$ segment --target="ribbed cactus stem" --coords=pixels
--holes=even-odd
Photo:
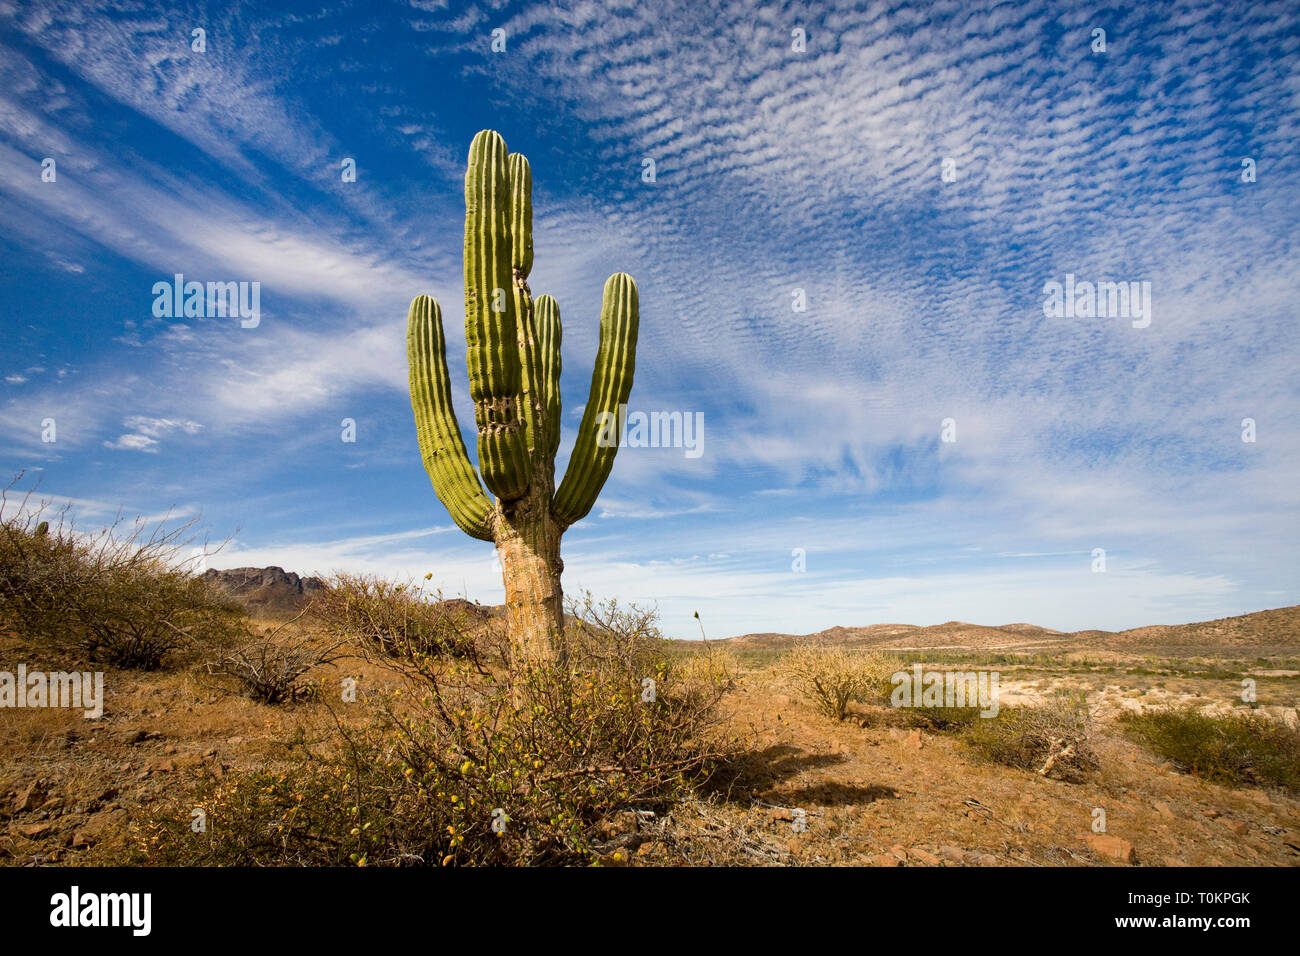
[[[519,416],[520,368],[511,260],[510,199],[506,145],[497,133],[483,130],[472,141],[465,183],[466,210],[464,255],[467,364],[478,433],[479,466],[488,489],[504,500],[514,500],[526,491],[530,469],[523,424]]]
[[[617,422],[620,407],[626,404],[633,381],[639,318],[639,304],[636,284],[630,276],[619,272],[607,280],[603,294],[599,345],[588,399],[565,476],[556,494],[553,511],[565,527],[579,520],[589,512],[611,470],[618,448],[617,429],[610,429],[610,423]]]
[[[510,154],[508,164],[510,196],[511,259],[521,383],[519,405],[525,431],[525,443],[533,468],[543,467],[543,397],[540,380],[540,366],[534,321],[534,305],[527,280],[533,260],[532,223],[532,176],[528,160],[521,154]]]
[[[535,301],[534,325],[538,343],[541,365],[541,381],[545,412],[546,454],[552,462],[560,444],[562,407],[560,385],[562,365],[561,356],[562,327],[558,302],[551,295],[542,295]]]
[[[471,143],[465,183],[465,313],[468,374],[477,430],[480,481],[469,458],[453,407],[440,306],[430,296],[416,296],[409,309],[407,338],[411,398],[423,463],[438,496],[457,525],[475,538],[496,542],[506,589],[507,617],[514,662],[564,659],[560,540],[563,530],[589,512],[611,470],[618,442],[609,440],[608,418],[627,402],[633,379],[639,316],[636,283],[623,272],[612,276],[605,285],[600,322],[600,341],[588,400],[568,468],[558,492],[554,489],[554,459],[561,439],[561,326],[559,304],[548,294],[533,300],[528,282],[533,263],[531,168],[525,156],[509,154],[500,135],[485,129]],[[490,501],[483,484],[498,498]]]
[[[423,461],[436,493],[458,526],[474,538],[493,541],[492,507],[469,460],[452,402],[450,380],[445,359],[445,343],[440,306],[430,296],[420,295],[412,301],[408,316],[407,344],[411,399]]]

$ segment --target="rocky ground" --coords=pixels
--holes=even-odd
[[[1284,792],[1223,786],[1190,776],[1124,737],[1113,719],[1121,710],[1175,701],[1214,708],[1229,706],[1245,673],[1258,680],[1260,701],[1281,719],[1296,706],[1300,677],[1294,651],[1212,660],[1187,656],[1179,646],[1158,654],[1028,652],[1000,663],[1009,700],[1029,701],[1059,686],[1086,690],[1097,714],[1093,740],[1102,768],[1084,783],[1068,783],[988,763],[969,752],[957,736],[887,725],[879,713],[861,707],[842,723],[820,716],[772,677],[773,646],[738,651],[743,681],[727,702],[731,730],[748,742],[750,753],[694,801],[665,818],[623,812],[606,825],[607,862],[616,864],[958,866],[1045,865],[1300,865],[1300,801]],[[192,669],[151,673],[109,672],[104,717],[95,721],[58,709],[0,710],[0,865],[122,863],[133,817],[155,800],[180,789],[194,773],[235,774],[280,758],[291,740],[323,733],[325,715],[317,704],[269,708],[237,696]],[[392,680],[390,673],[350,660],[328,679],[351,673],[371,688]],[[12,638],[0,638],[0,661],[35,660]],[[1105,812],[1106,832],[1093,832],[1098,809]],[[47,662],[50,669],[78,669],[75,662]],[[988,646],[963,652],[973,661]]]

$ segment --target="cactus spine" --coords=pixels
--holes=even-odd
[[[563,627],[560,544],[562,531],[589,513],[612,467],[618,446],[600,442],[602,412],[615,414],[627,400],[633,380],[638,322],[637,285],[629,275],[617,273],[605,283],[600,322],[600,340],[589,396],[574,449],[559,489],[555,489],[554,460],[560,441],[561,320],[557,300],[546,294],[534,301],[527,281],[533,263],[531,169],[523,154],[509,154],[499,133],[484,129],[471,143],[465,183],[466,209],[464,257],[467,363],[477,431],[480,480],[468,457],[452,404],[440,305],[423,294],[410,303],[407,337],[411,400],[422,458],[436,493],[458,526],[474,538],[495,542],[502,567],[512,648],[517,659],[536,661],[563,659]]]

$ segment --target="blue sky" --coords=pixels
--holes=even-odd
[[[498,603],[503,593],[491,546],[462,535],[437,501],[421,466],[406,389],[404,314],[412,295],[428,291],[442,302],[461,426],[473,422],[465,378],[461,276],[464,158],[474,132],[491,127],[533,162],[536,258],[531,288],[557,296],[564,316],[564,462],[587,394],[604,277],[625,270],[640,284],[641,331],[631,408],[704,414],[704,453],[689,459],[681,448],[624,448],[593,512],[564,537],[565,588],[659,604],[669,634],[692,637],[698,609],[710,636],[886,622],[1027,621],[1066,630],[1199,620],[1300,602],[1300,378],[1297,374],[1300,38],[1294,3],[1104,5],[579,3],[278,5],[22,4],[0,4],[0,464],[93,527],[117,514],[196,516],[211,540],[230,539],[211,567],[278,564],[292,570],[432,575],[445,592]],[[153,286],[178,272],[193,280],[260,282],[261,323],[247,329],[235,318],[155,318]],[[1045,316],[1043,286],[1069,274],[1091,281],[1150,282],[1151,322]],[[356,420],[356,442],[342,441],[342,419]],[[1242,442],[1242,419],[1255,420],[1256,442]],[[55,159],[57,180],[42,182],[43,159]],[[206,30],[206,51],[191,50],[193,29]]]

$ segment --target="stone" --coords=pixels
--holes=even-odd
[[[1092,833],[1085,836],[1085,842],[1094,853],[1130,864],[1134,863],[1136,859],[1135,849],[1131,843],[1119,837],[1109,834]]]
[[[908,850],[908,856],[926,865],[935,866],[942,865],[942,860],[938,857],[924,850],[917,848],[912,848]]]
[[[52,825],[46,822],[36,822],[23,824],[11,824],[10,832],[30,840],[39,840],[50,834],[53,829]]]
[[[120,810],[103,811],[93,814],[74,833],[70,845],[74,847],[85,847],[101,842],[116,830],[124,829],[127,814]]]
[[[943,858],[952,862],[959,863],[966,863],[966,855],[964,851],[959,848],[951,846],[942,846],[938,848],[938,855]]]
[[[15,814],[33,811],[46,801],[49,795],[41,782],[35,781],[19,791],[13,802],[13,813]]]
[[[1244,821],[1238,820],[1224,820],[1224,825],[1229,831],[1238,836],[1244,836],[1248,831],[1248,826]]]

